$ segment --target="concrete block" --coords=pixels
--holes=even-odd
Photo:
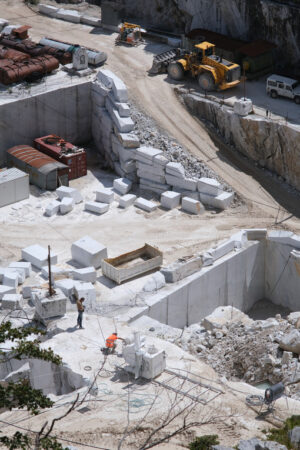
[[[220,194],[222,190],[222,187],[220,183],[216,180],[212,178],[207,178],[203,177],[198,180],[198,191],[201,193],[216,196]]]
[[[129,106],[128,103],[123,103],[116,101],[112,92],[111,90],[107,98],[106,99],[106,108],[110,113],[111,109],[116,109],[121,117],[130,117],[130,115],[131,111]]]
[[[96,80],[92,82],[91,85],[92,96],[96,93],[104,97],[106,97],[112,89],[108,88],[102,83],[98,80]]]
[[[120,159],[124,162],[135,159],[135,149],[133,148],[125,148],[120,142],[115,135],[112,135],[111,141],[112,145],[113,152],[117,155],[118,155]]]
[[[47,265],[48,261],[48,250],[47,250],[39,245],[36,244],[22,249],[22,259],[29,262],[33,265],[41,269],[43,266]],[[52,251],[50,252],[50,256],[51,264],[53,265],[57,264],[57,255]]]
[[[136,160],[146,164],[151,164],[153,160],[154,157],[158,155],[161,155],[163,152],[161,150],[151,147],[143,146],[136,149]]]
[[[185,176],[185,171],[183,166],[182,165],[182,164],[174,162],[168,162],[165,167],[166,173],[179,178],[184,178]]]
[[[53,215],[57,214],[60,208],[60,202],[56,200],[52,200],[46,207],[45,210],[45,215],[49,217],[53,216]]]
[[[97,73],[97,78],[108,88],[112,89],[115,99],[120,102],[127,102],[128,100],[128,96],[127,89],[125,85],[121,79],[117,77],[114,73],[109,70],[103,69],[102,69]]]
[[[119,203],[119,207],[122,208],[127,208],[132,205],[133,205],[137,197],[136,196],[136,195],[131,194],[127,194],[121,197],[120,198]]]
[[[159,154],[155,156],[154,156],[152,161],[154,166],[160,166],[165,167],[169,162],[169,161],[163,154]]]
[[[120,164],[123,171],[128,174],[131,173],[136,173],[136,162],[133,160],[128,160],[124,162],[121,159]]]
[[[178,207],[180,204],[181,197],[180,193],[179,193],[172,191],[165,191],[161,196],[161,200],[160,198],[161,204],[161,206],[167,209],[172,209]]]
[[[141,197],[139,197],[134,203],[135,206],[139,208],[148,212],[151,212],[157,209],[157,204],[154,203]]]
[[[151,172],[149,172],[142,170],[137,170],[137,176],[143,179],[150,180],[148,181],[161,184],[165,184],[165,182],[166,180],[164,175],[157,175]]]
[[[93,192],[97,193],[96,194],[96,201],[99,202],[111,204],[114,200],[114,193],[109,189],[101,188],[99,188]]]
[[[118,175],[123,178],[127,175],[126,174],[125,172],[121,167],[121,166],[119,162],[114,162],[114,169],[117,175]]]
[[[92,311],[96,301],[96,291],[92,283],[86,282],[88,283],[84,283],[79,281],[75,281],[75,287],[74,285],[75,294],[78,298],[82,298],[82,296],[85,300],[84,302],[85,310],[86,312],[91,311]]]
[[[139,171],[151,174],[150,177],[151,180],[151,175],[158,175],[166,177],[165,176],[165,170],[163,166],[162,165],[146,164],[139,161],[136,161],[136,166]]]
[[[72,274],[74,280],[79,280],[85,282],[93,283],[93,285],[96,281],[97,275],[97,273],[94,267],[90,266],[92,267],[81,268],[83,269],[77,269],[73,270]]]
[[[40,13],[55,17],[54,16],[55,14],[57,12],[59,8],[52,6],[44,4],[39,4],[38,8]]]
[[[232,192],[225,192],[226,191],[223,192],[217,196],[213,196],[206,194],[204,194],[200,193],[200,199],[203,204],[215,207],[223,210],[229,207],[234,197],[234,193]]]
[[[122,195],[124,195],[128,193],[131,189],[132,187],[132,183],[129,179],[125,178],[121,178],[119,179],[115,179],[113,183],[113,188]]]
[[[16,292],[16,288],[9,286],[4,285],[0,285],[0,300],[2,300],[4,295],[7,294],[15,294]]]
[[[59,280],[57,280],[55,281],[54,286],[62,291],[66,297],[70,298],[73,295],[74,291],[74,280],[67,278]]]
[[[60,205],[60,213],[63,215],[68,213],[73,210],[74,202],[73,198],[64,197],[61,202]]]
[[[166,180],[167,184],[168,184],[175,187],[176,188],[174,189],[179,188],[191,191],[196,191],[197,189],[197,179],[193,178],[182,178],[175,177],[171,175],[166,174]]]
[[[80,23],[80,17],[81,17],[78,11],[72,10],[68,10],[62,8],[55,12],[54,16],[57,18],[74,23]]]
[[[18,294],[4,294],[2,300],[1,308],[3,309],[7,309],[14,310],[21,309],[23,306],[23,299],[22,295]]]
[[[200,215],[198,214],[202,214],[206,211],[205,210],[203,206],[199,201],[186,197],[185,196],[182,200],[182,209],[185,211],[190,213]]]
[[[81,23],[95,27],[101,27],[101,20],[100,18],[86,15],[81,15],[80,20]]]
[[[133,120],[129,117],[121,117],[117,109],[112,108],[110,111],[110,115],[113,122],[119,131],[119,132],[124,133],[128,133],[134,129],[134,124]]]
[[[12,268],[17,270],[20,269],[24,270],[26,278],[30,276],[32,268],[30,262],[12,262],[9,264],[9,268]]]
[[[16,289],[19,283],[19,273],[16,271],[12,271],[14,270],[8,271],[9,270],[5,271],[3,278],[3,285],[5,285]]]
[[[103,214],[109,210],[109,204],[105,203],[97,202],[90,201],[92,202],[86,202],[84,208],[87,211],[93,212],[97,214]]]
[[[3,282],[5,285],[4,280],[4,276],[7,274],[12,273],[14,276],[17,272],[18,278],[18,284],[20,284],[24,283],[26,277],[25,274],[25,269],[23,268],[7,268],[5,271],[3,278]]]
[[[245,229],[242,231],[246,232],[247,238],[249,240],[263,240],[267,238],[267,229],[265,228],[260,229],[256,228],[258,229]]]
[[[242,98],[234,102],[234,113],[241,116],[246,116],[253,111],[253,108],[252,99]]]
[[[73,199],[75,204],[77,204],[83,201],[81,194],[78,190],[70,187],[64,186],[62,186],[58,188],[57,187],[56,192],[57,194],[59,199],[61,200],[66,197],[68,198],[72,198]]]
[[[138,148],[140,144],[140,142],[137,136],[133,133],[120,133],[116,127],[114,127],[115,134],[120,143],[126,148]]]
[[[32,289],[36,286],[30,285],[26,285],[28,286],[23,286],[22,289],[22,295],[24,299],[27,299],[31,298],[32,293]]]
[[[161,184],[153,182],[152,182],[149,180],[140,178],[140,183],[139,185],[141,190],[144,190],[150,192],[154,192],[160,195],[164,192],[170,189],[170,186],[166,184]]]
[[[66,297],[60,289],[56,289],[56,293],[52,297],[48,297],[48,292],[45,290],[38,290],[34,292],[34,296],[33,300],[35,307],[35,313],[39,318],[44,319],[50,319],[54,317],[62,316],[66,313],[66,309],[67,299]]]
[[[107,249],[104,245],[100,243],[88,236],[85,236],[74,243],[73,243],[71,247],[72,259],[76,261],[84,267],[88,267],[92,266],[96,268],[101,267],[101,263],[102,259],[107,258]]]

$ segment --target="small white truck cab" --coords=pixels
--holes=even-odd
[[[295,103],[300,104],[300,84],[297,80],[282,76],[273,74],[267,78],[266,87],[267,94],[269,94],[272,98],[276,98],[279,96],[281,96],[293,99]]]

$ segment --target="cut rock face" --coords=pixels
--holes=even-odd
[[[224,326],[228,326],[232,323],[236,323],[239,322],[245,325],[250,325],[254,322],[248,316],[236,308],[229,306],[225,306],[223,307],[219,307],[214,310],[213,313],[203,319],[202,326],[207,330],[220,329]]]

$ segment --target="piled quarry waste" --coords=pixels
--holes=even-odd
[[[216,370],[216,372],[230,380],[242,380],[251,384],[256,384],[268,380],[272,385],[282,381],[286,383],[296,381],[300,378],[300,364],[299,360],[300,350],[300,312],[291,313],[285,320],[279,314],[274,318],[270,318],[266,320],[253,320],[234,307],[227,306],[218,308],[200,323],[192,325],[184,330],[182,337],[177,342],[180,347],[197,356]],[[290,394],[294,399],[300,399],[298,384],[289,386]]]
[[[92,117],[92,132],[95,144],[107,167],[111,168],[120,176],[132,182],[138,183],[142,190],[160,195],[168,191],[173,191],[179,193],[182,199],[187,198],[183,203],[186,207],[187,212],[198,214],[204,210],[200,202],[216,208],[225,209],[230,205],[234,198],[234,193],[224,190],[224,186],[217,180],[207,176],[211,172],[202,170],[202,165],[197,165],[193,177],[179,161],[173,161],[168,158],[168,154],[162,150],[149,145],[140,145],[140,141],[135,132],[135,124],[131,117],[131,108],[128,103],[128,95],[126,86],[115,74],[108,70],[101,69],[92,85],[93,112]],[[115,183],[113,187],[124,195],[129,191],[121,191]],[[136,205],[143,206],[145,202],[138,199]],[[151,211],[150,205],[146,205],[145,209]]]

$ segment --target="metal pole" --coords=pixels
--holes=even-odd
[[[49,296],[51,297],[53,294],[52,284],[51,267],[51,262],[50,249],[50,245],[48,245],[48,272],[49,288]]]

